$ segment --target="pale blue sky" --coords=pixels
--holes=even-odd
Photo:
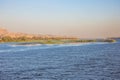
[[[8,29],[12,31],[19,32],[36,33],[45,34],[64,35],[73,36],[77,36],[83,38],[90,38],[99,37],[103,37],[120,36],[120,0],[0,0],[0,26]]]

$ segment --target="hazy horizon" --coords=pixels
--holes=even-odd
[[[16,32],[20,32],[36,34],[46,34],[57,35],[76,36],[82,38],[95,38],[114,37],[120,37],[120,0],[0,0],[0,27],[3,27],[11,31]]]

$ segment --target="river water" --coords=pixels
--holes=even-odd
[[[8,43],[0,44],[0,80],[120,80],[120,42],[118,39],[118,42],[114,43],[94,43],[74,44],[68,44],[48,45],[15,45],[15,43]]]

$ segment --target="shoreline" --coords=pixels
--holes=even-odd
[[[80,40],[40,40],[34,41],[36,40],[31,41],[33,40],[29,41],[22,41],[14,42],[16,41],[4,42],[0,42],[0,44],[9,43],[13,43],[15,45],[21,46],[21,45],[25,46],[23,45],[27,45],[30,46],[28,45],[32,46],[36,45],[49,44],[47,45],[52,44],[76,44],[89,43],[94,43],[98,42],[101,43],[105,42],[110,43],[116,42],[116,40],[114,39],[107,39],[103,40],[105,39],[97,40],[84,40],[78,39]]]

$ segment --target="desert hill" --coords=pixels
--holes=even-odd
[[[75,37],[59,36],[52,35],[48,35],[34,34],[30,34],[17,32],[11,32],[6,29],[2,28],[0,28],[0,38],[8,37],[13,38],[18,38],[25,37],[30,39],[35,38],[48,39],[52,38],[51,39],[55,38],[60,39],[75,39]]]

